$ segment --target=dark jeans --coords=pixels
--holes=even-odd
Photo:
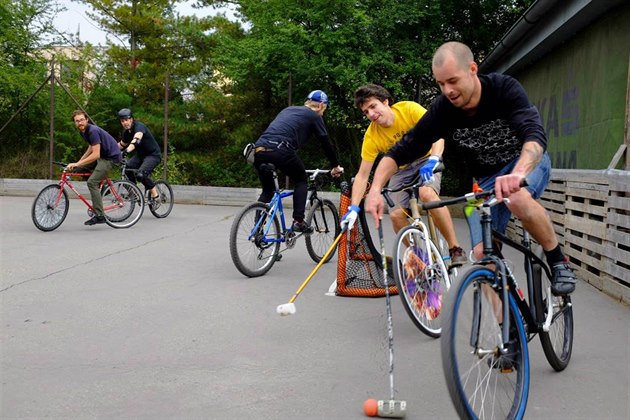
[[[293,181],[294,185],[293,206],[293,220],[304,220],[306,202],[308,191],[307,176],[304,164],[295,151],[282,147],[272,151],[256,152],[254,165],[256,169],[262,185],[262,192],[257,201],[268,203],[272,198],[274,193],[275,187],[274,181],[271,173],[267,171],[260,171],[260,165],[264,163],[272,163]]]
[[[142,159],[136,154],[127,162],[125,173],[129,180],[135,183],[139,181],[143,184],[146,190],[152,189],[155,185],[155,183],[150,176],[155,167],[160,163],[162,157],[156,156],[147,156]]]

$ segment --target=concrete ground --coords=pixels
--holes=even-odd
[[[122,231],[103,225],[85,227],[85,206],[72,199],[69,214],[61,228],[47,234],[36,229],[29,216],[33,197],[0,196],[0,419],[363,419],[363,400],[389,398],[387,336],[384,299],[325,296],[336,275],[336,259],[322,267],[296,302],[297,314],[282,318],[275,313],[276,305],[286,303],[314,267],[301,240],[266,276],[253,279],[244,278],[233,266],[228,249],[228,233],[238,207],[177,204],[168,218],[159,220],[146,213],[137,225]],[[630,419],[630,309],[582,282],[574,293],[575,337],[572,362],[563,373],[555,373],[545,360],[538,338],[530,341],[532,380],[526,417],[533,419]],[[396,397],[408,401],[407,419],[456,418],[442,375],[439,342],[416,330],[397,297],[393,297]],[[466,238],[465,221],[454,220],[459,237]],[[393,245],[393,234],[387,222],[387,248]]]

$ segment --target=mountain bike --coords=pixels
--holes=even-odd
[[[168,216],[172,210],[174,203],[174,197],[172,187],[164,180],[155,180],[155,186],[158,192],[158,198],[152,198],[150,191],[145,189],[145,204],[147,204],[151,213],[157,218],[164,218]],[[121,167],[121,179],[133,183],[128,177],[126,172],[130,171],[137,173],[138,169],[127,169],[127,160],[124,158]]]
[[[447,243],[435,225],[430,213],[426,212],[427,224],[424,223],[419,207],[419,188],[425,183],[418,177],[410,184],[395,189],[383,188],[381,192],[390,208],[396,206],[389,194],[396,192],[410,190],[412,194],[409,204],[411,212],[410,224],[401,229],[396,236],[393,254],[393,274],[404,308],[415,325],[426,335],[436,338],[441,334],[441,314],[444,295],[451,285],[451,275],[456,275],[455,268],[450,272],[448,267],[450,258]]]
[[[33,222],[37,228],[43,231],[52,231],[59,227],[66,218],[69,207],[69,198],[65,188],[68,187],[88,208],[88,216],[92,218],[95,214],[92,204],[72,185],[72,177],[89,177],[92,172],[83,168],[78,168],[79,172],[66,172],[67,164],[62,162],[52,162],[63,167],[60,182],[56,184],[51,184],[43,188],[37,196],[32,206],[31,213]],[[133,226],[140,218],[144,210],[144,200],[141,190],[134,184],[127,181],[113,181],[107,178],[100,184],[103,198],[103,207],[105,214],[105,220],[108,225],[117,228],[127,228]]]
[[[317,196],[325,175],[330,175],[330,170],[315,169],[306,171],[309,176],[309,186],[308,207],[305,223],[313,228],[313,233],[299,233],[287,228],[282,200],[293,195],[293,191],[282,191],[279,186],[276,168],[274,164],[262,164],[260,170],[271,172],[275,183],[274,195],[269,203],[255,202],[244,207],[235,217],[230,232],[230,252],[233,263],[239,272],[249,277],[262,276],[270,270],[275,262],[282,258],[282,252],[294,247],[298,238],[304,235],[308,254],[317,264],[322,260],[340,232],[338,210],[332,201]],[[324,262],[328,262],[337,250],[330,253]]]
[[[520,243],[492,230],[491,207],[498,203],[493,191],[471,193],[453,199],[424,203],[422,208],[429,209],[461,203],[468,203],[480,212],[483,235],[483,258],[461,273],[456,287],[448,293],[443,310],[443,333],[441,344],[443,368],[451,398],[461,418],[497,418],[520,419],[525,413],[530,383],[530,368],[528,342],[538,333],[547,360],[556,372],[565,369],[571,358],[573,338],[573,316],[571,296],[553,296],[550,288],[551,270],[541,257],[541,250],[534,251],[529,234],[524,230]],[[506,245],[523,254],[528,295],[519,287],[510,265],[501,252],[501,245]]]

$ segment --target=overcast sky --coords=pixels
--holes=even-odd
[[[98,28],[96,24],[87,18],[86,11],[91,11],[90,7],[80,2],[68,0],[58,0],[58,3],[62,5],[67,9],[65,12],[59,13],[55,20],[55,25],[57,29],[74,34],[79,30],[81,41],[89,42],[95,45],[105,45],[106,41],[106,34]],[[191,6],[195,1],[188,1],[177,6],[177,11],[182,15],[189,15],[206,16],[215,14],[214,9],[208,7],[201,9],[193,9]],[[112,42],[116,43],[116,39],[111,37]]]

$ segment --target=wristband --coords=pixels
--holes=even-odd
[[[354,211],[358,213],[360,213],[360,209],[361,210],[359,206],[355,205],[352,205],[348,207],[348,211]]]

